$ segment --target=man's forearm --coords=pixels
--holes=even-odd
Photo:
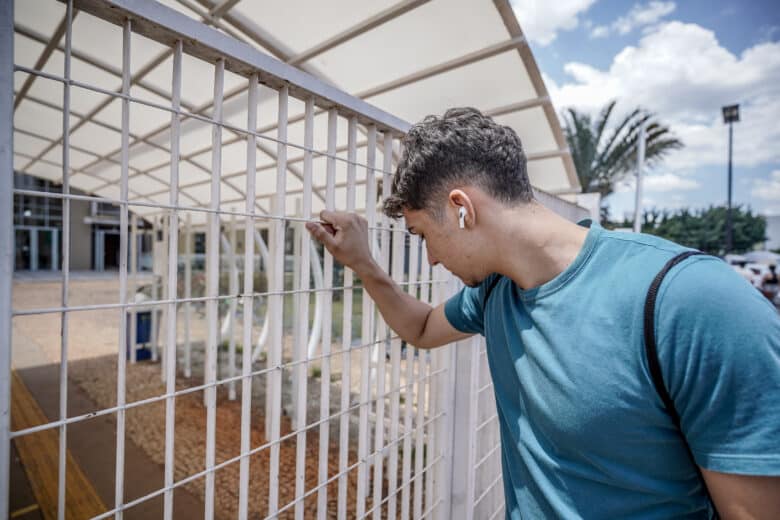
[[[420,339],[423,335],[428,317],[432,310],[431,306],[418,300],[401,289],[375,262],[372,261],[366,265],[360,267],[355,271],[362,281],[365,288],[378,307],[387,324],[404,340],[413,345],[418,346]]]

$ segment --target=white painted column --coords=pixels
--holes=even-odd
[[[186,214],[185,233],[185,254],[186,256],[184,278],[184,296],[185,300],[184,307],[184,340],[185,345],[184,365],[185,363],[184,371],[186,379],[191,377],[191,318],[192,306],[189,300],[192,296],[192,268],[193,252],[191,214],[189,212]]]
[[[237,257],[236,223],[235,214],[231,214],[230,220],[229,237],[230,250],[228,259],[230,268],[230,275],[229,288],[231,296],[229,303],[229,312],[228,369],[228,376],[231,380],[228,384],[228,399],[232,401],[236,399],[236,381],[233,379],[236,374],[236,328],[238,296],[238,269],[236,265]]]
[[[157,255],[160,249],[156,244],[159,224],[156,215],[152,219],[152,276],[151,299],[154,303],[159,299],[157,267],[158,263]],[[158,361],[158,325],[159,305],[154,305],[150,307],[151,315],[150,345],[151,355],[152,362]]]
[[[161,222],[164,250],[163,256],[164,260],[163,265],[163,272],[161,278],[162,301],[168,300],[169,295],[169,288],[168,284],[169,276],[168,268],[170,256],[168,250],[172,238],[169,232],[170,215],[172,211],[165,211],[161,218]],[[163,342],[161,350],[160,376],[164,383],[166,379],[167,351],[167,342]],[[167,339],[168,329],[168,304],[156,307],[160,310],[160,316],[161,324],[165,324],[165,334]]]
[[[134,301],[137,288],[137,271],[138,247],[137,216],[133,213],[130,217],[131,221],[130,258],[130,272],[131,274],[129,288],[130,300]],[[135,364],[137,360],[136,343],[137,345],[137,312],[136,307],[132,307],[129,312],[130,314],[130,360],[131,364]]]

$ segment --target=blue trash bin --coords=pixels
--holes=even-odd
[[[151,311],[136,311],[136,317],[135,327],[136,333],[136,344],[131,346],[130,329],[132,326],[132,313],[127,312],[127,321],[129,325],[127,329],[127,350],[126,354],[128,361],[130,358],[131,348],[136,348],[136,361],[148,360],[151,356],[151,351],[147,348],[137,348],[137,346],[151,342],[151,326],[152,324]]]

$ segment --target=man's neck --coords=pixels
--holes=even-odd
[[[533,202],[523,206],[503,209],[495,222],[502,223],[494,229],[496,249],[495,264],[495,271],[510,278],[522,289],[528,289],[539,286],[553,279],[561,273],[574,261],[584,244],[588,230],[563,218],[540,204]]]

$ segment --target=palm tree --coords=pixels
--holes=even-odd
[[[669,128],[660,124],[652,113],[636,108],[613,128],[609,121],[617,101],[611,101],[601,111],[594,122],[588,114],[569,108],[564,116],[564,131],[583,192],[598,192],[604,197],[612,193],[616,183],[635,170],[637,157],[639,131],[642,124],[646,124],[646,143],[645,160],[648,167],[656,166],[670,151],[683,147],[683,143],[670,132]]]

